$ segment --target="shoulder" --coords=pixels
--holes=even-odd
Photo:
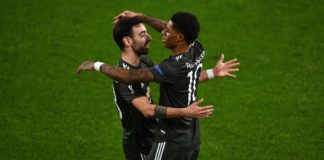
[[[202,51],[204,51],[203,45],[198,41],[197,40],[195,41],[189,45],[191,46],[189,47]]]
[[[121,59],[120,59],[117,66],[123,68],[127,69],[128,71],[130,68],[130,66],[125,62]]]
[[[140,58],[141,63],[145,64],[147,67],[153,67],[154,65],[153,61],[149,58],[150,57],[144,56],[142,55]]]
[[[192,61],[194,65],[196,65],[200,63],[202,63],[203,60],[205,56],[205,51],[202,45],[199,41],[194,41],[191,45],[191,49],[193,57],[192,56],[193,60],[194,61]]]

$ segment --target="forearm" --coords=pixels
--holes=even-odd
[[[199,79],[199,83],[204,82],[215,77],[215,75],[213,69],[209,69],[207,70],[201,71]]]
[[[201,107],[197,106],[204,101],[202,99],[191,104],[191,105],[184,108],[177,108],[161,106],[162,105],[151,104],[147,97],[146,96],[142,96],[132,100],[132,102],[131,102],[136,109],[144,115],[144,117],[151,118],[167,118],[182,117],[201,118],[208,117],[208,115],[212,113],[213,109],[212,110],[212,106],[207,106]]]
[[[185,116],[185,113],[183,109],[181,108],[175,108],[162,106],[160,105],[151,104],[147,106],[146,105],[145,109],[140,109],[138,108],[142,114],[146,117],[149,117],[154,118],[152,117],[159,118],[168,118],[181,117]]]
[[[167,22],[166,22],[162,20],[153,18],[145,15],[144,14],[140,14],[139,18],[145,23],[149,25],[159,32],[163,31],[167,26]]]
[[[209,80],[208,77],[207,72],[206,71],[202,71],[200,74],[199,81],[199,83],[204,82],[208,80]]]
[[[185,117],[190,116],[190,113],[183,108],[177,108],[167,107],[155,104],[151,104],[147,97],[146,96],[143,96],[133,99],[132,103],[135,108],[139,111],[146,117],[153,118],[151,117],[160,118],[166,118],[181,117]]]
[[[167,107],[166,118],[182,117],[186,117],[186,115],[183,108],[175,108]]]
[[[153,76],[149,73],[152,73],[148,70],[129,70],[122,68],[118,67],[114,67],[106,64],[104,64],[100,66],[100,72],[113,79],[126,84],[132,84],[142,82],[149,82],[153,81]]]
[[[185,108],[179,108],[167,107],[159,105],[155,105],[154,112],[154,117],[159,118],[166,118],[183,117],[189,117],[189,115],[185,110]]]

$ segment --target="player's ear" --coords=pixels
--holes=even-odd
[[[185,41],[184,36],[184,35],[180,33],[180,35],[179,33],[177,37],[179,41]]]
[[[132,46],[131,45],[132,41],[131,41],[130,37],[123,37],[123,42],[125,46],[126,47]]]

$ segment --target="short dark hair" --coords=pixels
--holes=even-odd
[[[185,40],[187,44],[191,44],[194,40],[196,40],[199,34],[200,29],[200,25],[197,19],[197,17],[190,13],[184,12],[177,12],[172,15],[171,20],[173,24],[175,30],[183,34],[185,38]]]
[[[125,46],[124,45],[123,41],[123,37],[129,36],[133,36],[132,27],[141,23],[143,22],[137,17],[133,17],[125,19],[127,18],[120,19],[116,25],[115,26],[113,30],[113,36],[115,41],[121,50],[123,50]]]

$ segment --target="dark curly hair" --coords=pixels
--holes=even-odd
[[[124,48],[123,37],[129,36],[133,36],[132,27],[137,25],[143,22],[137,17],[132,17],[134,18],[120,19],[118,22],[115,26],[113,30],[113,36],[115,41],[121,50],[125,49]]]
[[[191,44],[192,42],[198,38],[199,33],[200,29],[200,25],[198,21],[196,16],[192,15],[191,13],[183,12],[177,12],[172,15],[171,20],[173,24],[174,29],[179,32],[183,34],[185,38],[185,40],[187,44]]]

